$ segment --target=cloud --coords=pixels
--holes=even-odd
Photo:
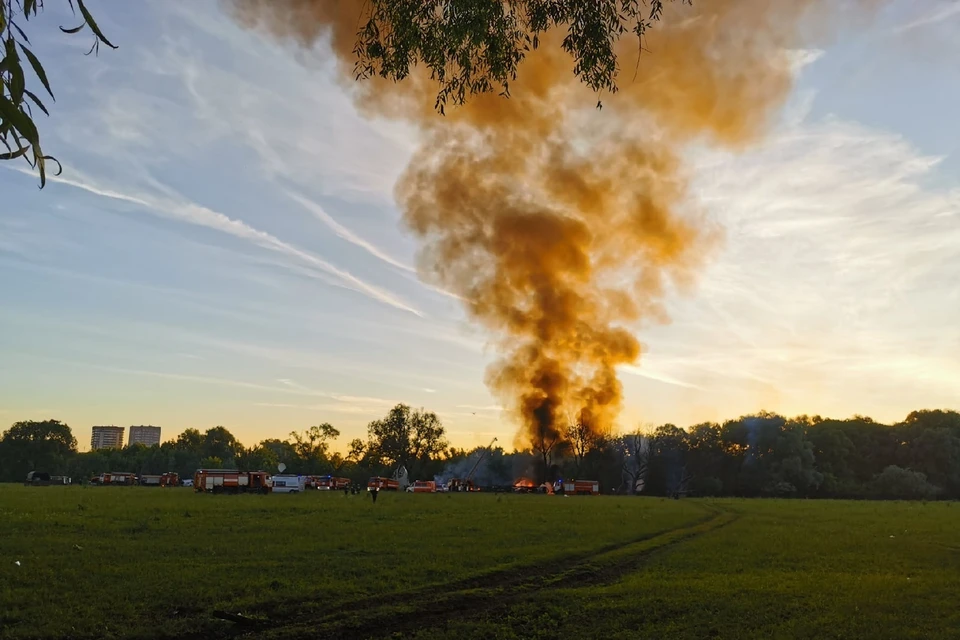
[[[754,411],[762,401],[806,411],[827,411],[840,406],[902,414],[910,408],[943,404],[960,379],[960,342],[955,320],[960,310],[960,261],[956,260],[956,247],[960,245],[960,187],[953,176],[940,170],[942,158],[925,155],[900,136],[830,117],[818,121],[791,123],[775,132],[764,144],[739,156],[700,150],[692,154],[695,199],[726,229],[726,244],[709,266],[692,296],[669,301],[672,324],[643,331],[649,349],[635,372],[681,386],[682,398]]]
[[[147,194],[131,194],[115,189],[99,186],[90,178],[68,178],[51,176],[49,181],[80,189],[95,195],[136,205],[155,215],[215,230],[244,240],[294,259],[333,278],[321,277],[325,282],[350,289],[380,302],[421,317],[423,313],[395,295],[365,281],[313,254],[281,240],[242,221],[231,218],[224,214],[192,202]],[[29,173],[24,170],[16,168],[19,173]],[[83,176],[80,172],[74,171],[74,175]]]
[[[298,194],[288,191],[287,195],[309,211],[318,219],[331,229],[337,236],[356,246],[361,248],[373,256],[390,265],[407,272],[415,272],[414,268],[393,258],[366,240],[358,236],[335,220],[318,204]]]
[[[954,0],[951,2],[945,2],[941,3],[935,8],[921,17],[893,29],[893,33],[902,33],[923,27],[941,23],[950,20],[954,19],[960,15],[960,2]]]

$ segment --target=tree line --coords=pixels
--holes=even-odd
[[[31,470],[71,476],[77,482],[111,470],[148,474],[175,471],[189,478],[197,468],[230,468],[274,471],[282,461],[293,474],[345,476],[362,485],[372,475],[391,475],[402,465],[411,479],[463,477],[476,466],[475,481],[480,486],[508,488],[521,476],[540,483],[562,478],[599,479],[604,493],[759,497],[764,496],[824,498],[960,499],[960,412],[936,410],[914,411],[899,423],[888,425],[860,416],[842,420],[804,416],[790,418],[765,412],[719,423],[702,423],[684,429],[671,424],[614,435],[596,435],[583,425],[572,425],[551,446],[510,452],[480,448],[469,451],[449,446],[441,420],[434,413],[400,404],[367,426],[367,437],[351,440],[343,453],[332,449],[341,432],[328,422],[293,433],[286,439],[267,439],[247,448],[222,425],[207,430],[187,429],[174,440],[150,447],[138,445],[79,453],[69,425],[55,420],[15,423],[0,438],[0,482],[21,482]]]

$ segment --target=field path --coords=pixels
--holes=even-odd
[[[390,633],[399,638],[417,630],[443,627],[448,621],[495,615],[498,609],[505,610],[528,595],[545,588],[579,587],[612,583],[643,565],[651,555],[730,524],[738,517],[737,513],[703,505],[705,516],[690,523],[583,553],[556,558],[536,564],[499,570],[444,584],[337,604],[336,611],[295,619],[266,621],[256,625],[256,638],[282,638],[286,640],[384,637]]]

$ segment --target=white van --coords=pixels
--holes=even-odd
[[[272,491],[275,493],[296,493],[304,491],[305,485],[305,477],[291,474],[289,475],[276,475],[272,476]]]

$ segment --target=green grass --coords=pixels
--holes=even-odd
[[[367,497],[315,492],[292,496],[209,496],[178,489],[120,488],[32,488],[0,484],[0,638],[224,637],[243,632],[251,637],[586,638],[821,638],[955,638],[960,626],[956,595],[960,590],[960,505],[880,502],[685,500],[531,496],[383,494],[374,506]],[[235,625],[212,615],[221,609],[262,621],[262,626]]]

